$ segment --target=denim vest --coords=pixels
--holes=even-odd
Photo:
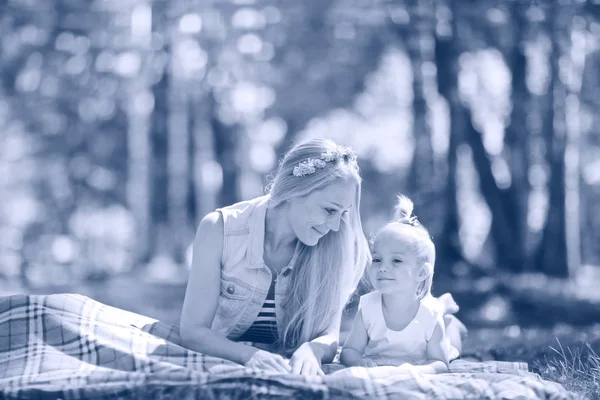
[[[272,280],[272,273],[263,260],[266,210],[270,196],[266,195],[248,201],[244,201],[216,210],[221,213],[224,225],[223,249],[221,263],[220,296],[212,325],[212,329],[221,333],[231,340],[239,338],[252,324],[256,319],[265,300]],[[278,333],[281,342],[283,334],[282,328],[283,312],[281,305],[286,293],[292,270],[291,266],[286,266],[275,279],[275,305]]]

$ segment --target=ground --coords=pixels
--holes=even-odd
[[[532,370],[545,378],[560,382],[567,388],[592,399],[600,399],[600,310],[598,294],[595,290],[585,291],[581,287],[541,277],[532,276],[478,281],[439,285],[435,287],[438,295],[448,290],[452,292],[461,307],[459,317],[470,327],[464,346],[464,355],[481,360],[526,361]],[[104,303],[156,318],[169,323],[178,324],[185,291],[185,282],[160,283],[148,281],[138,275],[110,281],[91,283],[75,287],[62,287],[25,289],[17,285],[0,284],[0,296],[18,293],[78,293],[89,296]],[[351,305],[345,315],[343,329],[348,329],[355,309]]]

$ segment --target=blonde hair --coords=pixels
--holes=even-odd
[[[412,201],[406,196],[401,194],[397,196],[397,202],[394,208],[394,215],[392,220],[382,228],[379,232],[386,228],[403,228],[405,232],[410,232],[410,239],[407,243],[417,256],[418,267],[420,268],[418,278],[422,280],[417,289],[417,298],[422,299],[427,295],[431,293],[436,255],[435,246],[428,230],[421,224],[413,213],[414,205]],[[372,238],[372,243],[376,240],[378,233]]]
[[[356,287],[370,259],[368,243],[364,235],[360,218],[361,179],[358,165],[355,158],[342,156],[309,174],[301,176],[294,176],[294,168],[309,159],[319,159],[323,153],[331,152],[343,154],[345,148],[328,139],[310,139],[296,144],[285,154],[267,190],[271,197],[269,207],[273,207],[297,197],[305,196],[338,180],[355,180],[357,184],[354,205],[349,211],[347,217],[341,219],[339,230],[330,232],[319,240],[315,246],[308,246],[298,241],[292,261],[294,266],[289,285],[287,294],[282,306],[285,311],[282,344],[285,353],[291,353],[300,345],[326,333],[337,315],[341,311]]]

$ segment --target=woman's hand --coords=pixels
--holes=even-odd
[[[293,374],[309,376],[320,375],[324,375],[324,374],[321,368],[321,361],[315,354],[309,343],[304,343],[295,351],[290,360],[291,369]]]
[[[291,373],[291,368],[287,360],[285,360],[282,356],[262,350],[257,350],[245,364],[245,367],[254,369],[258,369],[266,371],[282,373]]]

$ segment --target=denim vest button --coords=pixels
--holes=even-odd
[[[227,292],[230,294],[234,294],[235,290],[234,286],[232,285],[231,285],[227,287]]]

